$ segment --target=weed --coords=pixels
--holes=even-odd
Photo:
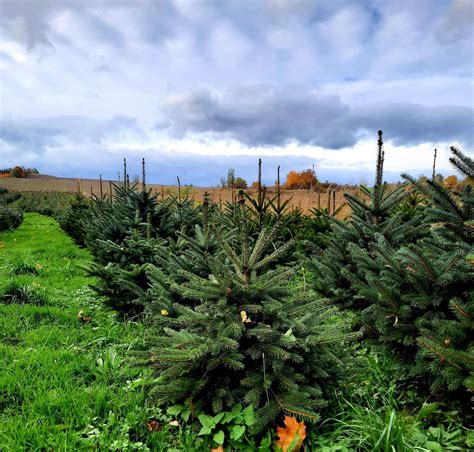
[[[362,450],[384,452],[466,450],[470,440],[469,433],[461,427],[462,423],[456,412],[448,411],[438,403],[423,403],[412,394],[410,388],[402,388],[403,374],[396,360],[381,350],[375,349],[362,349],[357,352],[359,372],[355,372],[351,381],[337,393],[335,406],[332,411],[321,424],[317,432],[312,433],[311,443],[318,451],[327,452]]]
[[[3,303],[10,304],[28,304],[41,306],[48,303],[48,299],[45,290],[38,285],[34,283],[30,285],[28,284],[23,284],[16,281],[11,281],[3,290],[0,299]]]
[[[43,269],[43,265],[37,262],[32,262],[31,257],[29,256],[25,256],[16,259],[11,263],[11,267],[8,273],[12,276],[24,275],[28,274],[33,275],[38,275]]]

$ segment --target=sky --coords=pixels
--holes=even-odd
[[[258,157],[262,158],[265,183],[274,183],[277,164],[283,173],[313,167],[320,179],[343,183],[371,182],[373,178],[378,128],[384,130],[386,180],[398,180],[402,171],[417,176],[431,173],[433,149],[438,148],[437,170],[445,175],[454,173],[448,161],[451,144],[472,155],[474,151],[474,0],[39,0],[0,0],[0,168],[18,165],[37,168],[43,173],[66,177],[116,178],[126,156],[132,177],[139,172],[142,157],[146,157],[149,182],[171,184],[179,175],[182,183],[214,187],[230,167],[250,182],[256,179]]]

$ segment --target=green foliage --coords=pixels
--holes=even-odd
[[[223,411],[216,415],[212,416],[201,414],[198,417],[201,427],[198,436],[202,436],[206,443],[210,444],[213,448],[221,446],[228,447],[233,449],[242,450],[249,446],[246,433],[255,423],[255,418],[252,405],[243,408],[241,404],[237,404],[229,411]]]
[[[395,212],[401,212],[401,218],[403,222],[409,221],[415,217],[423,216],[426,212],[426,207],[427,201],[425,196],[417,192],[413,191],[409,191],[407,195],[403,201],[395,208]]]
[[[473,159],[464,154],[456,147],[452,146],[450,149],[452,155],[449,160],[453,166],[467,177],[474,180],[474,163]]]
[[[23,220],[23,216],[22,212],[15,209],[0,206],[0,231],[3,231],[18,228],[21,224]]]
[[[86,287],[90,280],[78,266],[91,260],[87,250],[77,248],[52,219],[35,214],[26,214],[21,229],[1,234],[0,239],[7,246],[0,250],[0,294],[11,285],[34,287],[34,283],[40,284],[48,298],[47,305],[7,303],[0,296],[0,437],[0,449],[5,450],[145,450],[167,451],[171,448],[178,450],[192,450],[197,438],[191,427],[177,428],[168,424],[173,419],[161,409],[147,405],[146,396],[140,381],[147,378],[147,369],[132,367],[127,357],[129,348],[143,343],[143,325],[132,322],[120,323],[98,303],[91,291]],[[39,273],[17,271],[20,262],[42,263],[44,267]],[[91,313],[91,323],[82,323],[77,320],[79,310]],[[150,429],[151,421],[156,421],[159,428]]]
[[[4,287],[0,295],[0,300],[6,304],[20,304],[43,305],[47,304],[48,300],[44,290],[35,283],[30,284],[24,284],[14,281],[12,281]]]
[[[9,204],[13,203],[21,197],[21,193],[15,192],[10,192],[6,189],[0,187],[0,205],[5,207]]]
[[[68,193],[51,192],[24,192],[19,199],[11,205],[25,213],[38,213],[42,215],[50,216],[56,219],[60,219],[68,207],[69,207],[72,195]]]
[[[94,199],[86,222],[83,222],[85,234],[85,243],[91,251],[96,262],[88,267],[89,274],[99,278],[98,283],[93,286],[97,293],[106,296],[106,304],[125,317],[133,317],[142,313],[144,308],[145,294],[149,287],[149,282],[145,269],[145,264],[155,264],[165,243],[172,248],[179,248],[179,233],[189,231],[198,221],[200,209],[194,209],[188,197],[182,198],[181,194],[159,202],[149,191],[138,191],[136,187],[116,187],[113,200]]]
[[[344,195],[352,211],[351,217],[348,222],[338,220],[334,216],[328,217],[331,223],[331,231],[326,234],[310,265],[316,275],[313,281],[316,290],[323,295],[342,306],[358,309],[365,309],[369,303],[358,291],[354,283],[354,279],[365,281],[365,270],[362,259],[366,255],[370,256],[366,266],[370,266],[371,254],[380,237],[384,238],[386,244],[394,249],[398,249],[405,244],[410,243],[425,234],[428,227],[422,220],[422,215],[408,215],[408,220],[406,213],[400,206],[405,202],[410,192],[403,186],[393,189],[387,183],[383,182],[383,174],[384,154],[381,130],[379,132],[378,153],[376,174],[374,187],[370,189],[364,186],[359,187],[364,198],[358,198],[349,194]]]
[[[281,413],[297,413],[315,420],[344,371],[345,359],[341,342],[351,339],[346,322],[331,324],[338,315],[331,303],[354,310],[367,337],[387,347],[397,358],[405,379],[417,384],[422,393],[429,388],[440,400],[448,396],[462,399],[462,387],[472,388],[472,257],[472,191],[468,183],[461,192],[451,192],[436,180],[416,181],[407,177],[409,184],[393,189],[383,181],[384,150],[380,131],[374,188],[361,187],[363,198],[345,196],[353,214],[348,222],[339,220],[323,210],[314,210],[312,217],[289,211],[278,194],[269,200],[261,180],[261,161],[259,165],[259,189],[255,198],[242,192],[221,211],[207,199],[198,207],[178,190],[178,195],[159,200],[143,184],[141,190],[128,183],[114,189],[113,199],[94,198],[84,214],[70,210],[73,225],[84,225],[81,235],[96,260],[87,271],[97,278],[93,286],[105,303],[126,318],[142,319],[152,326],[143,355],[156,374],[151,394],[159,403],[177,403],[189,398],[203,402],[205,411],[216,415],[240,402],[255,407],[257,419],[255,430],[261,429]],[[383,425],[390,425],[379,445],[406,440],[403,421],[394,407],[373,416],[374,433]],[[459,167],[470,165],[458,150],[454,156]],[[311,262],[300,259],[311,252]]]
[[[271,431],[267,431],[264,435],[256,435],[251,431],[256,421],[252,405],[245,407],[239,403],[233,406],[231,410],[221,412],[215,415],[208,415],[203,412],[200,403],[194,404],[191,399],[186,399],[183,404],[178,404],[169,406],[166,411],[167,415],[175,417],[175,420],[170,423],[175,424],[179,423],[182,428],[192,428],[197,425],[196,434],[196,438],[193,445],[196,450],[201,450],[222,447],[233,450],[270,452],[273,440]]]
[[[81,246],[85,245],[86,226],[90,219],[90,215],[91,205],[87,198],[81,193],[76,193],[73,197],[70,205],[65,211],[60,221],[61,228],[74,240],[74,242]]]
[[[469,450],[472,433],[463,427],[459,412],[439,403],[427,402],[419,397],[415,388],[406,387],[399,362],[385,351],[375,349],[369,350],[363,349],[356,352],[358,364],[350,380],[345,382],[338,391],[335,404],[326,413],[326,418],[315,431],[311,433],[308,441],[313,450],[320,450],[325,452],[362,450],[379,451],[394,451]]]
[[[318,418],[317,411],[325,404],[324,394],[336,381],[344,355],[342,342],[355,338],[358,334],[347,334],[348,326],[341,322],[333,323],[336,312],[327,302],[298,287],[288,288],[289,278],[296,270],[291,267],[272,267],[273,262],[291,246],[290,242],[273,250],[272,241],[277,235],[277,228],[264,228],[255,240],[248,236],[247,222],[243,215],[240,228],[236,230],[223,227],[213,230],[216,239],[215,248],[193,254],[203,274],[176,267],[168,277],[163,270],[180,264],[173,258],[161,269],[151,265],[149,271],[153,286],[151,305],[157,304],[154,310],[158,334],[153,335],[149,343],[151,357],[148,363],[155,371],[158,378],[152,389],[152,397],[160,402],[176,402],[188,397],[204,402],[204,409],[218,413],[242,400],[255,407],[257,420],[255,429],[260,430],[280,413],[290,413],[313,421]],[[194,242],[182,236],[190,245]]]
[[[407,176],[417,195],[414,213],[400,207],[409,199],[404,187],[386,194],[387,185],[382,183],[383,154],[379,140],[379,154],[375,187],[370,191],[363,189],[370,198],[369,204],[349,195],[347,199],[353,210],[351,221],[347,223],[335,222],[327,248],[320,252],[314,263],[316,270],[315,286],[318,291],[344,306],[349,306],[357,311],[367,335],[390,347],[404,363],[409,364],[409,374],[427,383],[431,390],[441,395],[464,386],[472,389],[474,364],[473,348],[474,306],[472,286],[472,263],[467,257],[472,250],[473,238],[473,197],[471,187],[466,185],[460,195],[451,192],[435,180],[417,181]],[[415,212],[420,205],[419,200],[425,205],[421,214]]]
[[[73,245],[52,220],[29,214],[19,230],[2,234],[0,260],[0,360],[8,364],[0,371],[0,443],[4,448],[130,450],[194,450],[221,445],[240,450],[270,450],[275,421],[284,413],[307,419],[309,436],[305,443],[312,450],[470,450],[474,438],[460,425],[469,423],[467,388],[473,387],[472,192],[468,184],[454,193],[435,181],[406,179],[412,185],[392,190],[382,182],[383,154],[381,138],[375,188],[365,190],[365,200],[346,197],[354,212],[350,222],[339,221],[322,210],[307,216],[289,211],[279,198],[262,199],[263,185],[254,203],[243,195],[222,211],[207,199],[199,206],[182,194],[159,200],[143,187],[115,187],[113,198],[71,199],[71,195],[24,195],[8,205],[53,212],[73,237],[91,250],[95,262],[91,264],[89,252]],[[360,334],[350,333],[353,314],[335,309],[332,302],[351,307],[370,340],[380,343],[380,349],[351,358],[355,348],[346,345]],[[457,166],[469,174],[469,160],[458,150],[452,154]],[[104,306],[123,314],[121,323]],[[147,406],[146,399],[171,405]],[[243,416],[255,409],[255,423]],[[431,390],[429,402],[423,401],[427,384]],[[312,252],[312,267],[301,257]],[[96,296],[83,287],[89,283],[96,289]],[[87,322],[77,319],[80,311],[87,313]]]
[[[35,263],[30,255],[19,256],[11,261],[11,266],[9,271],[9,275],[26,275],[28,274],[33,275],[37,275],[41,272],[43,268],[40,263]]]

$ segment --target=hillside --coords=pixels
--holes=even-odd
[[[60,192],[73,193],[78,191],[78,185],[83,193],[90,196],[91,192],[95,195],[100,195],[100,181],[96,179],[63,178],[40,174],[33,174],[26,178],[16,178],[6,177],[0,178],[0,188],[5,188],[10,191],[23,192]],[[335,204],[336,209],[346,202],[342,193],[347,192],[358,195],[359,190],[350,189],[342,191],[337,191],[330,201],[326,191],[320,193],[307,190],[292,190],[282,191],[282,200],[291,199],[290,205],[295,208],[299,208],[306,213],[311,209],[318,206],[327,207],[329,200],[331,204],[331,210]],[[224,203],[232,199],[232,190],[228,189],[199,187],[182,187],[182,193],[193,198],[198,202],[202,201],[203,194],[208,192],[213,201]],[[173,186],[154,184],[146,184],[154,193],[166,195],[178,192],[177,186]],[[103,193],[109,193],[110,182],[117,183],[117,181],[103,180]],[[349,215],[349,209],[345,207],[341,210],[341,216]],[[276,193],[272,187],[267,190],[268,195]],[[248,188],[247,192],[256,192],[255,188]]]

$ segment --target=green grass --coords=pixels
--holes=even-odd
[[[352,378],[339,389],[336,395],[334,405],[316,431],[312,443],[315,449],[322,452],[339,452],[362,451],[385,452],[409,452],[414,451],[427,452],[473,450],[474,444],[474,432],[464,425],[462,413],[450,406],[430,400],[420,399],[415,389],[403,384],[403,372],[398,361],[382,349],[361,349],[356,352],[356,367],[352,373]]]
[[[103,309],[88,285],[91,281],[78,266],[90,261],[89,251],[76,247],[53,219],[36,214],[26,214],[24,224],[16,231],[0,234],[0,451],[33,450],[166,450],[172,446],[182,450],[184,441],[191,440],[183,434],[174,434],[165,426],[161,432],[149,433],[146,422],[153,418],[166,422],[162,413],[147,406],[143,389],[138,383],[145,375],[145,370],[127,365],[129,350],[143,340],[143,326],[138,323],[116,321],[113,314]],[[92,318],[89,323],[81,323],[77,317],[79,310]]]

